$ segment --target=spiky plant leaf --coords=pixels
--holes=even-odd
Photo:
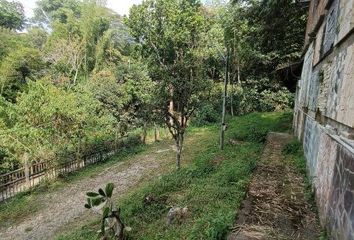
[[[101,187],[98,191],[98,192],[101,196],[106,197],[106,195],[102,188]]]
[[[98,206],[105,201],[104,198],[100,197],[96,197],[98,198],[92,198],[91,201],[92,204],[90,205],[94,206]]]
[[[88,192],[85,194],[89,197],[95,197],[99,196],[99,194],[95,192]]]
[[[111,198],[112,196],[113,191],[114,187],[114,184],[112,183],[108,183],[105,188],[105,192],[107,197]]]
[[[110,212],[110,211],[109,207],[105,207],[103,211],[103,218],[107,218]]]

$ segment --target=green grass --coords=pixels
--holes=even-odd
[[[307,169],[306,163],[306,159],[303,152],[302,145],[297,139],[293,139],[290,143],[286,144],[283,150],[283,154],[286,158],[287,162],[292,166],[296,168],[297,172],[303,177],[305,184],[305,192],[304,192],[306,199],[311,205],[314,209],[315,211],[316,209],[315,196],[313,191],[312,188],[311,179],[309,179]]]
[[[264,143],[264,135],[270,131],[290,131],[292,114],[288,113],[255,113],[242,117],[228,118],[229,126],[226,136],[226,147],[222,152],[218,146],[218,133],[219,129],[216,125],[202,128],[189,128],[188,138],[194,139],[195,145],[186,147],[183,157],[184,166],[180,171],[174,170],[151,182],[146,183],[122,198],[116,203],[122,208],[122,217],[126,225],[132,228],[127,239],[224,239],[233,224],[242,200],[245,196],[252,172],[261,154]],[[96,239],[96,232],[99,224],[98,220],[82,227],[61,235],[57,239],[63,240]],[[166,223],[166,215],[171,206],[188,207],[189,211],[188,217],[183,222],[174,224],[168,227]],[[149,195],[156,199],[150,204],[144,203],[144,198]],[[230,139],[239,140],[237,145],[227,144]]]
[[[295,167],[295,168],[299,174],[303,177],[305,185],[305,189],[304,194],[306,199],[311,206],[312,210],[318,214],[318,211],[315,200],[315,195],[312,187],[311,180],[308,176],[307,168],[306,163],[306,158],[305,158],[301,142],[300,143],[297,139],[293,139],[290,143],[286,144],[283,150],[283,154],[287,162],[291,166]],[[320,235],[319,240],[328,240],[329,238],[327,234],[326,230],[322,230]]]

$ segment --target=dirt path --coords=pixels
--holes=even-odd
[[[115,184],[114,197],[116,198],[125,193],[132,187],[136,185],[143,179],[147,177],[151,178],[160,174],[161,171],[156,170],[165,165],[170,160],[169,157],[161,157],[161,155],[171,155],[171,150],[166,149],[160,153],[158,149],[154,149],[145,155],[141,154],[126,162],[120,162],[106,169],[97,175],[91,178],[87,178],[70,184],[64,188],[54,193],[44,194],[39,204],[42,204],[41,209],[33,215],[25,218],[20,222],[15,225],[5,229],[0,229],[0,240],[45,239],[53,239],[54,235],[59,229],[74,223],[79,218],[90,218],[94,217],[82,206],[86,199],[85,192],[95,190],[101,187],[104,187],[106,183],[111,182]]]
[[[304,195],[305,187],[302,176],[300,176],[294,167],[287,163],[282,154],[283,147],[291,140],[291,136],[287,134],[275,133],[270,133],[267,138],[266,146],[264,152],[251,181],[247,198],[243,202],[243,206],[238,216],[233,232],[228,236],[228,240],[268,240],[272,239],[297,240],[311,240],[318,239],[320,232],[320,228],[317,223],[317,217],[311,208]]]

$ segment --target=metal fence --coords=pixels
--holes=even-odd
[[[64,163],[54,165],[43,162],[33,164],[29,166],[25,166],[17,170],[1,175],[0,176],[0,202],[14,196],[18,193],[25,191],[35,186],[45,179],[54,179],[59,176],[65,174],[75,171],[84,167],[104,160],[112,156],[124,148],[129,147],[133,144],[137,144],[137,142],[124,141],[129,138],[125,138],[114,142],[110,142],[98,151],[94,152],[94,151],[86,153],[78,160],[75,155],[70,155],[70,159]]]

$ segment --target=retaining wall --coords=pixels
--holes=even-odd
[[[304,65],[301,78],[298,82],[295,102],[294,119],[294,126],[295,134],[303,143],[309,174],[315,190],[321,223],[330,233],[332,239],[347,240],[354,240],[354,0],[319,0],[310,2],[309,17],[305,46]]]

